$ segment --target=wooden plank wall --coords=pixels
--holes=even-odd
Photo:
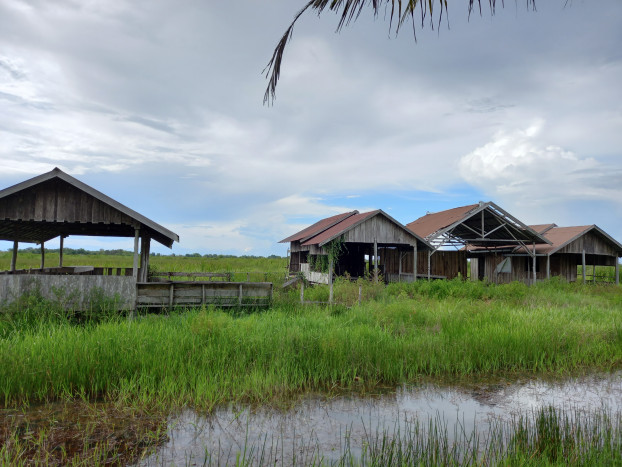
[[[446,250],[439,250],[432,255],[430,263],[431,275],[444,277],[448,279],[452,279],[459,276],[463,278],[467,278],[467,263],[466,252],[462,251]],[[384,273],[393,274],[398,274],[399,270],[399,250],[390,248],[379,248],[380,263],[383,267]],[[420,275],[426,275],[428,270],[428,251],[418,252],[418,260],[417,273]],[[413,273],[413,250],[405,251],[402,261],[402,273]]]
[[[619,253],[614,246],[609,241],[593,231],[591,231],[584,235],[557,251],[557,254],[570,253],[580,254],[585,250],[586,254],[591,254],[604,255],[613,257],[617,257]]]
[[[10,220],[58,222],[77,222],[132,225],[132,219],[120,211],[79,190],[66,182],[57,179],[45,182],[30,189],[9,196],[0,203],[0,219]]]
[[[205,305],[215,305],[221,307],[248,307],[269,306],[271,302],[273,287],[272,283],[258,282],[176,282],[141,283],[137,284],[137,307],[150,307],[167,308],[177,306],[185,306],[189,307]]]

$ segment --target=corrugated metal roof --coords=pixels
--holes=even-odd
[[[549,224],[530,225],[529,227],[538,233],[541,234],[555,227],[557,227],[557,225],[553,223]]]
[[[530,228],[536,231],[543,231],[542,235],[552,244],[535,244],[535,250],[537,255],[551,255],[582,236],[594,230],[614,245],[622,255],[622,245],[597,226],[594,225],[559,227],[555,224],[543,224],[539,225],[529,225]],[[495,248],[475,247],[469,247],[469,251],[481,251],[485,250],[492,251],[506,250],[506,253],[512,252],[518,254],[523,253],[527,254],[522,246],[517,247],[513,245],[503,245]],[[525,245],[531,254],[533,249],[533,245]]]
[[[551,245],[542,244],[535,246],[536,254],[548,254],[562,248],[576,239],[584,235],[594,228],[596,225],[589,225],[587,226],[555,227],[550,229],[543,234],[551,243]]]
[[[365,213],[358,213],[352,216],[346,218],[337,224],[322,232],[303,243],[304,246],[315,245],[319,245],[330,239],[343,233],[355,225],[379,213],[381,210],[376,210]]]
[[[431,235],[440,230],[447,227],[460,220],[467,217],[470,212],[476,209],[481,205],[478,204],[472,204],[474,205],[463,206],[435,213],[429,213],[406,225],[407,228],[416,234],[423,238],[427,238]]]
[[[359,214],[359,212],[355,210],[326,218],[321,220],[289,237],[282,240],[278,243],[284,243],[304,240],[319,234],[329,228],[349,217]]]

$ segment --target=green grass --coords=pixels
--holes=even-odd
[[[39,401],[78,397],[108,397],[151,404],[176,405],[190,404],[203,409],[234,401],[273,402],[306,390],[333,390],[413,381],[422,376],[443,377],[503,373],[546,372],[565,373],[586,370],[608,370],[622,366],[622,288],[609,286],[586,286],[553,282],[529,288],[519,283],[499,286],[455,281],[419,282],[415,284],[396,284],[383,289],[369,284],[374,299],[356,307],[302,307],[296,303],[298,291],[283,292],[271,310],[247,314],[209,309],[195,309],[163,315],[144,315],[130,321],[116,316],[76,321],[59,314],[49,314],[46,320],[22,319],[14,313],[3,317],[4,331],[0,340],[0,396],[6,406]],[[346,297],[354,287],[350,284],[336,284],[344,287]]]

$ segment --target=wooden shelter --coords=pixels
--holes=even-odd
[[[433,248],[428,252],[426,269],[429,277],[434,275],[448,278],[467,277],[467,261],[468,249],[463,248],[467,245],[484,249],[494,249],[500,245],[511,245],[525,248],[525,252],[532,257],[532,277],[535,282],[537,267],[534,254],[525,246],[530,245],[548,244],[551,242],[492,202],[478,202],[480,203],[455,208],[435,213],[429,213],[405,226],[430,243]],[[486,274],[486,267],[483,263],[478,267],[473,267],[478,262],[476,258],[472,263],[471,277],[482,279]]]
[[[29,281],[17,276],[38,276],[38,283],[44,293],[51,287],[61,287],[66,281],[58,277],[44,281],[44,277],[74,275],[107,276],[107,279],[91,280],[93,285],[101,288],[108,293],[119,291],[124,297],[128,295],[128,290],[133,290],[133,296],[124,301],[125,305],[135,300],[135,283],[146,282],[149,263],[150,243],[152,239],[170,248],[175,241],[179,241],[178,235],[136,212],[60,170],[56,169],[0,191],[0,240],[13,241],[13,251],[10,269],[1,273],[2,287],[1,301],[5,302],[21,292]],[[63,253],[64,239],[72,235],[128,237],[134,239],[134,255],[132,268],[119,268],[114,272],[109,268],[97,268],[90,266],[68,268],[63,266]],[[41,267],[37,269],[18,270],[18,248],[20,242],[35,243],[41,245]],[[44,243],[60,236],[60,253],[58,267],[46,267]],[[81,289],[89,287],[87,279],[82,279]],[[74,278],[70,285],[76,285],[78,280]]]
[[[380,273],[389,281],[414,281],[416,276],[411,259],[410,265],[404,265],[404,257],[417,258],[418,252],[432,249],[429,244],[390,216],[381,210],[362,213],[352,211],[323,219],[293,235],[284,239],[279,243],[290,243],[290,257],[289,268],[290,274],[302,273],[310,282],[331,283],[333,274],[341,275],[347,274],[352,277],[364,277],[367,273],[377,278]]]
[[[606,266],[615,268],[615,282],[619,285],[619,265],[618,258],[622,256],[622,245],[596,225],[565,227],[559,227],[555,224],[531,225],[530,228],[545,237],[550,243],[527,246],[503,245],[493,249],[486,249],[479,247],[470,248],[470,256],[479,258],[480,262],[485,264],[488,280],[499,283],[515,281],[528,281],[529,258],[534,256],[535,251],[537,279],[548,279],[554,276],[559,276],[570,282],[578,280],[578,266],[582,264],[582,279],[585,283],[588,267],[592,266],[592,279],[596,281],[596,266]]]

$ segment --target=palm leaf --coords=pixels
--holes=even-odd
[[[415,13],[418,7],[422,27],[427,17],[429,18],[430,24],[434,28],[434,10],[438,10],[438,25],[443,20],[443,13],[447,14],[448,6],[447,0],[310,0],[297,14],[278,42],[273,52],[272,57],[263,71],[269,80],[264,96],[264,104],[272,104],[276,96],[276,88],[280,75],[283,57],[285,49],[292,36],[294,27],[299,18],[307,11],[313,10],[319,15],[327,9],[336,13],[340,16],[336,30],[337,32],[357,19],[366,8],[371,8],[375,17],[383,9],[390,10],[389,17],[389,29],[397,34],[404,23],[410,19],[412,23],[413,34],[416,34]],[[481,6],[482,0],[466,0],[468,4],[468,12],[469,18],[473,10],[477,7],[481,16]],[[495,13],[497,0],[487,0],[491,14]],[[535,0],[525,0],[528,8],[531,6],[535,11]],[[505,0],[500,0],[503,7]]]

